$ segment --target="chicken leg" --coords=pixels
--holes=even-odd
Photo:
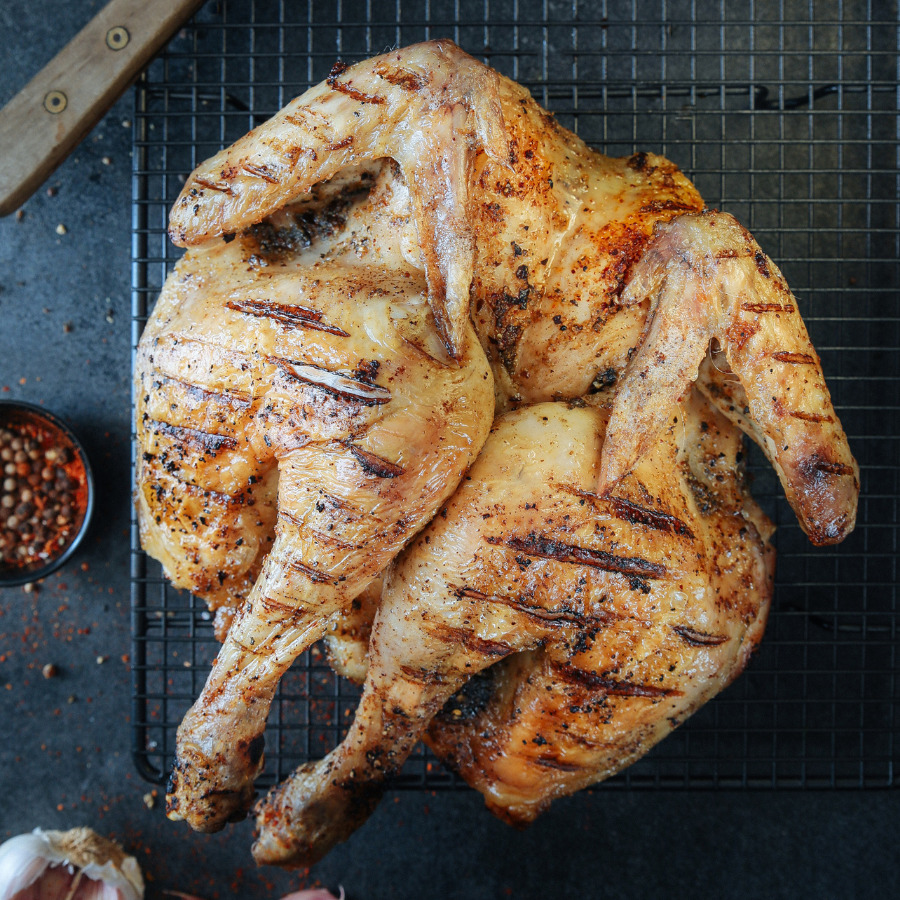
[[[308,866],[356,828],[374,808],[388,778],[397,772],[445,701],[476,673],[513,654],[541,648],[570,682],[612,698],[618,740],[584,757],[577,778],[555,779],[550,793],[569,790],[608,774],[615,754],[626,741],[633,760],[671,729],[670,718],[682,718],[732,679],[761,635],[771,590],[772,551],[763,536],[772,528],[754,506],[746,515],[733,484],[705,489],[693,470],[708,458],[689,447],[701,428],[686,429],[681,417],[696,415],[693,409],[679,409],[679,418],[608,500],[594,493],[607,417],[605,409],[543,403],[500,418],[475,465],[442,514],[410,545],[388,577],[372,633],[369,669],[357,716],[345,740],[322,761],[301,768],[267,797],[258,810],[259,837],[253,851],[258,862]],[[732,458],[741,445],[735,429],[698,400],[708,429],[723,428],[729,435]],[[726,471],[731,460],[716,458]]]
[[[139,432],[144,449],[138,478],[145,533],[174,556],[192,522],[221,532],[221,585],[233,583],[229,560],[242,558],[242,520],[255,514],[254,491],[261,472],[278,473],[274,542],[225,639],[204,690],[178,730],[176,761],[168,793],[169,817],[186,819],[198,830],[215,830],[245,813],[261,766],[264,724],[278,679],[299,653],[316,640],[431,516],[456,485],[486,437],[494,406],[490,370],[470,324],[453,360],[438,337],[422,271],[407,263],[401,244],[409,242],[409,204],[403,185],[383,163],[376,183],[362,193],[329,240],[303,241],[296,235],[307,213],[286,212],[262,230],[248,231],[229,242],[219,239],[188,253],[171,276],[139,347],[138,382],[141,390]],[[194,559],[189,542],[178,562],[192,587],[208,569],[205,559]],[[199,420],[194,397],[217,397],[217,417]],[[259,517],[255,543],[262,544],[268,522]],[[223,508],[217,518],[205,521],[204,507]]]

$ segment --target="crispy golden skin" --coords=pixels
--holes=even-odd
[[[678,588],[667,595],[653,586],[649,594],[634,594],[633,588],[605,596],[602,621],[584,621],[574,630],[486,670],[482,681],[447,703],[426,731],[425,740],[435,753],[484,795],[490,811],[514,825],[528,824],[555,799],[616,774],[649,750],[742,671],[763,634],[771,594],[774,553],[768,541],[772,528],[745,490],[739,431],[695,395],[668,429],[663,448],[655,450],[622,485],[606,512],[646,533],[642,551],[651,560],[666,560],[667,578],[674,576],[672,560],[681,559]],[[579,574],[571,573],[567,584],[577,598]],[[603,505],[592,499],[596,519],[602,520]],[[694,590],[699,596],[693,605],[681,596]],[[634,539],[619,544],[632,548]]]
[[[412,216],[435,319],[452,355],[469,313],[493,366],[500,410],[512,403],[576,397],[619,384],[599,485],[603,492],[633,466],[692,382],[712,340],[716,339],[749,399],[753,424],[742,422],[772,460],[801,523],[814,543],[834,543],[851,531],[855,520],[859,476],[795,301],[776,266],[731,215],[706,210],[698,192],[671,162],[644,152],[619,160],[601,156],[555,122],[520,85],[501,77],[448,42],[436,41],[395,51],[341,70],[193,172],[172,211],[170,233],[176,242],[189,245],[248,226],[353,163],[389,155],[410,187]]]

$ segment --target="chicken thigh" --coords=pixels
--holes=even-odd
[[[165,291],[139,356],[142,403],[139,435],[148,455],[138,490],[145,535],[172,572],[181,564],[202,585],[232,582],[243,604],[201,697],[181,725],[169,813],[210,831],[243,812],[261,763],[261,734],[275,682],[296,654],[328,629],[449,495],[480,447],[492,413],[541,403],[559,449],[541,470],[582,490],[572,509],[587,544],[576,544],[558,519],[542,519],[563,503],[559,496],[491,543],[460,514],[434,524],[448,545],[440,553],[470,552],[469,563],[440,556],[420,538],[387,582],[364,699],[348,745],[320,769],[305,770],[263,808],[258,858],[292,864],[318,856],[344,826],[330,820],[320,843],[316,823],[336,810],[322,773],[366,744],[378,758],[365,771],[392,771],[448,695],[447,687],[488,663],[581,627],[561,606],[574,568],[587,566],[586,584],[614,584],[626,607],[691,586],[672,608],[709,619],[705,597],[719,583],[702,560],[670,558],[679,541],[711,546],[701,527],[667,531],[662,551],[642,530],[660,522],[694,520],[680,474],[655,470],[647,497],[629,494],[678,417],[682,398],[711,375],[700,368],[711,343],[747,402],[737,410],[715,382],[705,391],[720,410],[765,447],[802,525],[815,543],[837,542],[853,528],[859,475],[793,297],[773,263],[732,216],[710,210],[674,164],[647,153],[616,160],[598,154],[556,123],[524,90],[448,43],[436,40],[350,66],[337,65],[328,79],[194,171],[171,213],[170,235],[190,250]],[[344,197],[353,178],[367,171],[378,183],[350,212],[336,242],[259,266],[269,244],[280,255],[298,226],[297,212],[321,196]],[[728,601],[757,609],[743,624],[750,635],[765,606],[764,539],[737,531],[735,553],[758,561],[745,596]],[[471,595],[415,581],[418,571],[466,574],[473,558],[483,560],[483,575]],[[534,603],[503,605],[526,570],[542,575]],[[178,556],[182,532],[198,532],[196,490],[222,507]],[[424,641],[404,675],[403,617],[408,606],[411,634]],[[549,433],[521,411],[536,460]],[[365,778],[354,779],[353,804],[367,810]],[[746,503],[734,516],[765,533]],[[292,809],[299,817],[295,839],[283,841]],[[277,513],[275,544],[266,556],[265,537]],[[247,526],[258,531],[246,550],[237,534]],[[721,650],[722,677],[740,668]],[[163,413],[171,380],[178,412]],[[633,506],[651,523],[613,514]],[[473,472],[461,492],[485,490]],[[607,622],[600,606],[585,615]],[[475,619],[487,607],[482,635]]]
[[[423,738],[438,757],[484,795],[489,810],[517,827],[528,824],[555,799],[616,774],[636,760],[742,672],[763,634],[771,593],[774,552],[768,540],[773,528],[746,491],[741,436],[735,427],[695,394],[683,408],[667,439],[620,486],[646,504],[646,492],[634,493],[635,478],[669,509],[678,509],[691,536],[675,551],[706,567],[703,599],[691,611],[651,595],[633,598],[627,612],[602,626],[590,621],[560,640],[550,639],[535,651],[518,654],[489,669],[443,706]],[[681,527],[629,501],[617,491],[612,512],[647,532]],[[621,596],[607,598],[603,608],[622,611],[627,601]],[[660,548],[674,539],[655,535]]]

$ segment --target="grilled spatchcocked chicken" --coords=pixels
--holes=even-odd
[[[701,563],[668,558],[679,540],[715,543],[700,526],[669,532],[661,548],[655,522],[682,519],[685,475],[658,469],[637,498],[635,474],[666,440],[693,382],[727,418],[759,442],[775,466],[803,528],[816,544],[838,541],[853,527],[859,476],[794,299],[774,264],[733,217],[705,209],[695,189],[669,161],[643,153],[622,160],[600,156],[560,126],[521,89],[446,42],[431,42],[333,71],[329,79],[192,173],[171,214],[170,235],[190,250],[167,284],[139,353],[141,464],[138,489],[146,545],[184,585],[239,610],[203,694],[182,723],[169,799],[170,815],[210,831],[247,808],[261,760],[263,723],[277,678],[296,655],[331,626],[449,495],[480,447],[495,409],[596,396],[588,408],[536,407],[570,437],[541,471],[580,464],[579,526],[564,540],[533,511],[513,529],[485,519],[484,540],[461,510],[432,526],[486,562],[473,596],[433,584],[447,622],[463,621],[469,607],[512,628],[467,639],[466,625],[412,627],[422,665],[396,682],[401,625],[376,625],[365,696],[349,743],[317,768],[305,770],[262,807],[257,859],[295,865],[316,857],[353,826],[332,821],[339,810],[324,774],[377,731],[382,689],[396,689],[397,716],[348,792],[360,809],[437,709],[424,661],[440,668],[474,651],[493,659],[549,641],[565,619],[528,631],[547,609],[509,606],[501,586],[532,570],[550,597],[563,598],[576,565],[615,582],[624,609],[648,610],[674,590],[668,574],[690,570],[695,594],[714,591],[720,577]],[[763,537],[740,537],[735,551],[755,573],[726,605],[755,610],[741,625],[691,623],[693,595],[684,598],[685,622],[640,618],[647,642],[670,640],[658,630],[681,625],[721,667],[720,687],[741,666],[727,644],[744,627],[752,644],[767,596]],[[388,579],[385,596],[397,622],[428,615],[404,583],[443,551],[416,540]],[[764,532],[763,521],[735,487],[727,514]],[[533,436],[536,461],[550,435],[523,411],[508,427]],[[609,556],[631,560],[624,572],[593,564]],[[566,561],[553,557],[554,540],[566,548]],[[481,490],[473,473],[460,491]],[[613,513],[635,507],[636,523]],[[703,363],[711,343],[718,367]],[[214,515],[196,519],[207,499]]]

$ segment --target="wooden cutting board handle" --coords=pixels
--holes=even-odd
[[[0,111],[0,215],[7,215],[20,207],[88,133],[180,26],[202,4],[202,0],[113,0]]]

